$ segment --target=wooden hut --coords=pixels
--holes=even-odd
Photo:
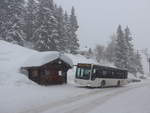
[[[30,79],[38,83],[39,84],[43,85],[58,84],[67,83],[67,73],[68,69],[72,68],[73,65],[72,60],[65,55],[58,52],[41,52],[39,53],[34,55],[30,58],[29,59],[24,65],[21,69],[22,70],[26,71],[27,74],[29,78]]]

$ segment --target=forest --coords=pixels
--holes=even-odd
[[[0,3],[0,39],[13,43],[29,48],[34,49],[40,51],[58,51],[68,53],[77,54],[80,48],[79,39],[77,33],[79,27],[78,22],[75,11],[74,6],[69,13],[62,8],[62,7],[57,5],[53,0],[2,0]],[[143,69],[141,61],[142,59],[140,54],[134,46],[132,41],[134,37],[133,38],[128,26],[123,30],[121,25],[119,25],[116,31],[112,36],[109,44],[105,47],[102,45],[95,45],[94,49],[91,48],[82,55],[86,56],[88,58],[94,58],[98,62],[102,64],[103,60],[114,64],[116,67],[126,69],[131,73],[132,73],[136,76],[137,72],[143,74]]]
[[[62,7],[56,5],[53,0],[27,0],[29,1],[21,0],[4,0],[0,2],[0,38],[6,41],[18,44],[22,46],[32,48],[36,50],[43,51],[57,51],[72,52],[72,53],[79,48],[79,42],[77,38],[76,32],[78,28],[78,25],[75,13],[75,10],[73,6],[70,13],[72,14],[68,14],[66,10],[65,12]]]

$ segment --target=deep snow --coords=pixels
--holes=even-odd
[[[61,85],[45,87],[46,86],[40,86],[30,80],[24,75],[20,73],[20,69],[31,57],[37,55],[35,54],[39,54],[39,52],[25,48],[22,47],[17,45],[8,43],[4,41],[0,40],[0,113],[19,113],[22,111],[28,111],[28,109],[33,108],[40,105],[44,105],[46,103],[60,100],[64,98],[88,92],[90,90],[77,88],[75,86],[70,84],[74,84],[74,68],[69,71],[68,74],[68,79],[69,84],[67,85]],[[82,61],[83,62],[96,63],[94,60],[88,60],[84,57],[80,55],[75,55],[66,54],[74,61],[73,63],[75,64]]]
[[[51,112],[50,106],[53,107],[58,105],[63,107],[64,102],[66,103],[65,108],[67,108],[72,105],[73,108],[76,104],[80,109],[80,105],[84,104],[90,101],[94,102],[93,101],[95,95],[99,95],[100,97],[104,94],[105,95],[110,93],[110,95],[113,91],[115,91],[119,90],[114,88],[106,89],[92,89],[77,87],[75,83],[74,82],[74,78],[75,68],[69,70],[68,75],[68,80],[69,84],[68,85],[64,85],[48,86],[47,87],[38,85],[30,80],[24,75],[19,72],[20,68],[21,67],[26,63],[27,59],[30,59],[30,57],[36,54],[39,54],[39,52],[21,47],[17,45],[11,44],[0,40],[0,113],[37,113],[44,112],[48,111]],[[131,109],[129,104],[127,110],[121,105],[118,103],[120,102],[126,105],[127,105],[128,96],[131,102],[131,104],[136,104],[138,108],[139,105],[141,105],[140,109],[145,109],[145,112],[141,112],[144,113],[149,113],[148,110],[150,111],[149,107],[144,107],[150,104],[150,103],[148,99],[146,98],[149,98],[150,92],[149,87],[142,88],[140,88],[136,90],[134,90],[113,98],[109,101],[108,101],[101,106],[97,106],[98,108],[94,111],[92,112],[99,112],[100,109],[103,113],[111,113],[107,111],[107,105],[112,109],[113,113],[121,113],[114,110],[113,107],[117,107],[117,105],[125,111],[133,111],[132,113],[135,113],[136,109]],[[65,54],[73,60],[74,65],[78,63],[78,62],[87,63],[97,63],[95,60],[91,59],[87,59],[81,55],[77,55]],[[139,98],[142,103],[138,104],[138,100],[135,99],[136,97]],[[144,94],[144,99],[140,98]],[[123,98],[124,98],[123,101],[118,99]],[[81,101],[78,103],[73,101],[79,101],[77,100]],[[79,111],[77,112],[73,111],[76,113],[82,113]],[[121,112],[124,113],[130,113],[132,112]],[[141,113],[138,110],[138,109],[137,110],[137,113]],[[86,98],[83,101],[82,98]],[[83,108],[87,109],[85,106]],[[112,92],[109,91],[112,90]],[[137,83],[140,84],[142,83]],[[133,98],[134,102],[132,99]],[[113,106],[112,108],[110,107]]]

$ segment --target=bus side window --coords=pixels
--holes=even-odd
[[[105,77],[107,76],[107,71],[105,70],[102,71],[102,76]]]
[[[126,80],[127,76],[127,72],[124,72],[124,77]]]
[[[111,78],[112,76],[112,71],[110,70],[108,70],[108,78]]]
[[[97,74],[98,78],[101,78],[103,75],[103,71],[104,70],[101,69],[97,70]]]
[[[114,78],[115,74],[113,70],[112,73],[111,77]]]
[[[119,73],[117,69],[116,74],[116,78],[119,78]]]

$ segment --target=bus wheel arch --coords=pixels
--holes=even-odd
[[[119,79],[117,82],[117,87],[119,87],[121,82],[120,81]]]
[[[101,88],[105,88],[104,87],[106,83],[106,81],[104,80],[102,80],[100,86]]]

